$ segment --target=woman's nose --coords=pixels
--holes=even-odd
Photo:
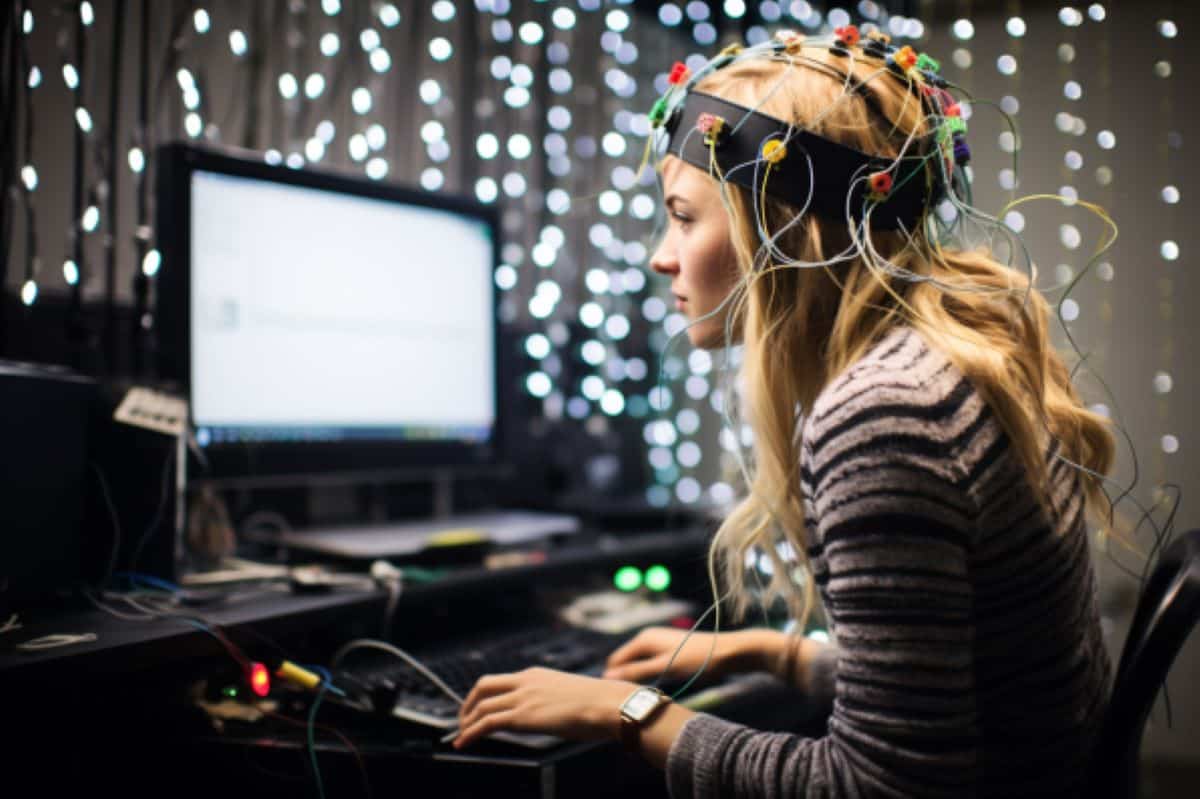
[[[668,242],[665,241],[660,244],[651,257],[649,264],[653,271],[663,275],[673,274],[678,271],[678,260],[673,248],[668,247]]]

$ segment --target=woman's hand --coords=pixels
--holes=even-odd
[[[741,632],[733,632],[716,634],[696,632],[689,634],[685,630],[663,627],[656,627],[643,630],[613,653],[607,660],[604,677],[641,683],[661,677],[668,680],[690,680],[701,668],[711,653],[711,659],[705,671],[706,677],[719,678],[735,672],[754,669],[758,659],[752,640]],[[675,655],[682,642],[683,648]]]
[[[621,704],[638,686],[614,680],[599,679],[542,668],[532,668],[516,673],[485,676],[476,682],[459,711],[459,734],[452,745],[459,750],[479,738],[500,730],[545,733],[573,740],[592,740],[615,739],[619,736],[619,710]]]

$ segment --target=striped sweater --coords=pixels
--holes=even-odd
[[[801,474],[811,567],[836,641],[813,663],[811,691],[832,693],[832,711],[824,738],[760,732],[701,713],[688,721],[672,747],[667,764],[667,784],[673,797],[1067,797],[1079,794],[1091,746],[1106,708],[1110,665],[1102,642],[1078,471],[1056,458],[1056,444],[1045,447],[1055,514],[1049,519],[1032,498],[1010,441],[976,389],[951,362],[910,327],[898,327],[823,391],[802,424]]]

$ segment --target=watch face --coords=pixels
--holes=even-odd
[[[643,721],[648,715],[660,702],[660,695],[652,689],[644,687],[639,689],[626,700],[622,709],[627,716],[636,721]]]

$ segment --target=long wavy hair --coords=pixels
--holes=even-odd
[[[820,263],[849,250],[859,253],[849,260],[821,267],[778,266],[762,246],[759,224],[773,235],[795,219],[799,210],[763,195],[759,203],[739,186],[723,184],[741,282],[730,299],[728,329],[737,329],[743,348],[741,414],[754,431],[746,496],[720,524],[709,562],[724,575],[735,617],[745,613],[751,594],[746,585],[746,552],[757,548],[773,560],[775,569],[760,598],[768,605],[782,598],[803,632],[815,599],[812,579],[795,580],[796,565],[808,571],[800,479],[800,420],[825,387],[899,324],[914,327],[970,380],[1002,425],[1042,507],[1050,510],[1051,495],[1044,452],[1049,436],[1059,439],[1061,455],[1093,472],[1080,471],[1090,516],[1106,520],[1110,506],[1100,484],[1114,462],[1114,441],[1108,418],[1086,409],[1071,382],[1070,373],[1049,339],[1050,307],[1025,274],[994,259],[985,249],[950,249],[932,240],[924,227],[908,235],[893,231],[869,232],[870,250],[856,245],[846,222],[807,215],[775,239],[777,249],[796,261]],[[750,58],[721,69],[699,82],[695,88],[756,109],[870,154],[895,158],[912,132],[929,132],[917,88],[881,71],[880,62],[839,58],[813,46],[800,59]],[[928,280],[903,279],[881,268],[881,259]],[[798,562],[788,563],[778,550],[787,541]],[[863,85],[857,92],[846,92],[847,77]]]

